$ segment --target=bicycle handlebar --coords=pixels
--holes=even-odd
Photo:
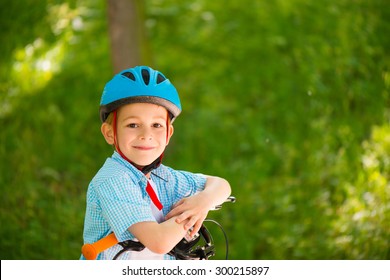
[[[96,243],[88,244],[84,244],[82,247],[82,253],[87,260],[95,260],[100,253],[109,248],[117,244],[119,242],[118,241],[114,233],[110,233],[110,234],[95,242]],[[234,203],[236,201],[236,197],[230,196],[224,201],[226,202],[230,202]],[[219,205],[214,208],[216,210],[220,209],[223,205]]]
[[[118,243],[118,241],[114,233],[112,233],[92,244],[84,244],[82,247],[82,253],[87,260],[95,260],[100,253]]]
[[[211,209],[212,210],[217,210],[221,209],[223,204],[227,202],[235,203],[236,199],[234,196],[229,196],[222,204],[218,205]]]

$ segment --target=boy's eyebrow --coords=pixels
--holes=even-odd
[[[161,119],[165,121],[166,120],[166,116],[156,116],[152,118],[157,119]]]
[[[139,117],[135,116],[129,116],[127,117],[126,117],[122,120],[125,121],[129,119],[139,119]]]

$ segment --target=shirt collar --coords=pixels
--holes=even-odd
[[[134,176],[140,181],[146,179],[146,176],[139,170],[134,166],[120,156],[120,154],[115,151],[114,152],[112,156],[112,159],[117,162],[126,167],[132,174]]]
[[[133,165],[131,164],[126,160],[122,158],[118,152],[114,151],[112,157],[112,159],[118,162],[122,165],[126,167],[138,181],[146,182],[147,179],[145,175],[138,169]],[[162,171],[163,164],[160,165],[160,166],[152,171],[151,174],[165,181],[167,181],[167,179],[165,175]]]

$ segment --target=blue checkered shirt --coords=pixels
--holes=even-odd
[[[107,159],[103,166],[98,172],[92,180],[89,185],[87,193],[87,203],[84,227],[84,243],[93,243],[109,234],[110,232],[114,232],[119,242],[131,239],[135,239],[134,235],[129,232],[128,228],[135,223],[147,221],[156,221],[152,213],[151,206],[151,200],[145,189],[147,185],[147,179],[145,175],[125,160],[115,151],[111,158]],[[158,195],[163,206],[162,210],[164,217],[171,209],[172,205],[185,197],[190,196],[199,191],[203,190],[206,182],[206,177],[201,174],[196,174],[184,171],[178,171],[161,164],[158,168],[152,171],[151,177],[157,188]],[[80,259],[85,259],[82,255]]]

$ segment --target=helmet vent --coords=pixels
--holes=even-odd
[[[162,75],[159,73],[157,76],[157,84],[158,84],[166,80],[166,78]]]
[[[132,74],[134,73],[129,72],[125,72],[123,73],[122,74],[122,75],[134,81],[136,80],[134,75]]]
[[[148,70],[144,69],[142,69],[141,74],[142,72],[142,77],[144,81],[145,85],[148,85],[150,80],[150,74]]]

